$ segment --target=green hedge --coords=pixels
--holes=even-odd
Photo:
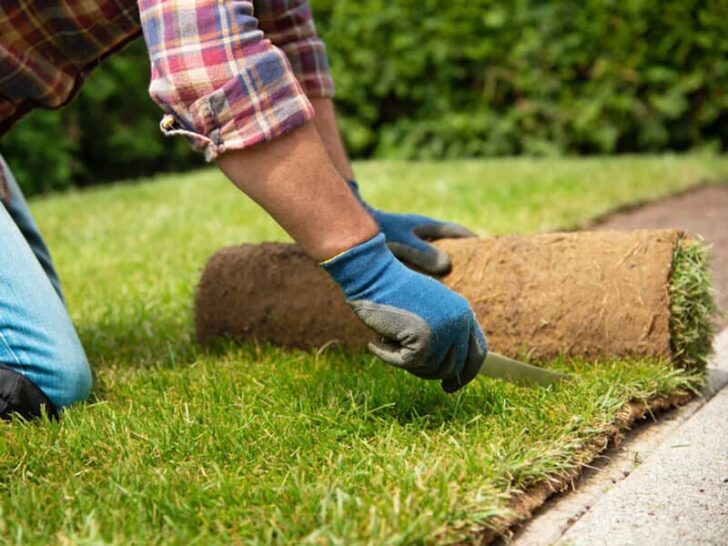
[[[728,149],[728,0],[450,0],[312,0],[320,32],[328,42],[345,137],[354,157],[432,158],[521,154],[597,154],[706,148],[715,151]],[[163,139],[156,128],[160,113],[146,96],[148,65],[140,42],[99,69],[76,102],[60,115],[41,113],[24,122],[0,143],[0,148],[22,175],[25,185],[33,191],[186,167],[200,162],[181,141]]]
[[[328,42],[348,141],[356,154],[414,158],[524,154],[649,152],[703,147],[726,150],[728,139],[728,1],[688,0],[503,0],[368,0],[314,0],[321,29]]]

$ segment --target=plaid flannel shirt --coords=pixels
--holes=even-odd
[[[311,119],[314,111],[307,97],[332,97],[333,89],[324,44],[317,36],[308,0],[104,0],[0,0],[0,136],[25,114],[36,107],[59,108],[73,98],[88,74],[104,58],[143,33],[151,61],[150,96],[165,111],[160,128],[167,134],[184,134],[211,160],[227,150],[239,149],[273,139]]]

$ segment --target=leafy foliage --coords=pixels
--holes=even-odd
[[[319,30],[327,43],[337,87],[337,97],[344,136],[354,157],[440,158],[510,155],[600,154],[694,149],[725,150],[728,146],[728,34],[723,30],[728,11],[727,0],[551,0],[454,0],[442,3],[436,0],[312,0]],[[148,65],[143,43],[138,42],[108,62],[92,76],[79,98],[61,114],[34,112],[3,139],[0,148],[17,171],[22,185],[30,192],[136,176],[164,170],[182,170],[202,162],[181,139],[164,139],[156,127],[161,112],[147,97]]]
[[[328,44],[348,143],[357,154],[425,158],[516,154],[595,153],[676,150],[698,147],[725,149],[728,142],[728,35],[721,29],[728,16],[728,1],[578,0],[539,1],[455,0],[450,2],[402,0],[394,1],[314,0],[319,26]]]

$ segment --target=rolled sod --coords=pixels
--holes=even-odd
[[[714,311],[707,271],[707,254],[703,245],[676,230],[646,230],[625,232],[611,231],[546,234],[438,241],[436,245],[452,257],[452,271],[440,281],[469,299],[493,351],[537,362],[563,355],[586,358],[659,356],[672,359],[678,366],[702,367],[710,350],[711,316]],[[226,247],[212,256],[204,270],[196,293],[195,318],[198,341],[204,344],[221,337],[236,340],[253,340],[291,347],[309,349],[337,344],[348,350],[364,349],[374,335],[359,322],[344,300],[342,293],[329,277],[295,245],[266,243]]]

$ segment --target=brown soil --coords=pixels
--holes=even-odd
[[[636,207],[614,213],[593,223],[589,229],[639,229],[676,227],[694,235],[700,235],[711,244],[711,263],[718,304],[724,311],[728,310],[728,185],[720,186],[706,186]],[[495,523],[493,527],[478,537],[478,543],[482,545],[489,544],[498,536],[508,537],[513,526],[527,520],[550,496],[573,487],[573,483],[582,470],[576,468],[572,473],[559,477],[554,482],[535,484],[513,498],[510,503],[511,515]],[[655,413],[686,403],[691,397],[687,394],[666,398],[658,398],[642,403],[629,404],[612,427],[596,440],[588,450],[592,458],[605,449],[607,442],[619,443],[623,432],[649,413]]]
[[[295,245],[266,243],[259,245],[246,244],[222,249],[209,260],[197,289],[195,305],[196,334],[199,342],[205,344],[219,337],[228,337],[236,340],[255,339],[289,347],[304,348],[318,348],[337,341],[351,349],[365,346],[373,335],[356,317],[346,303],[338,286]]]
[[[590,229],[641,229],[676,228],[683,230],[693,235],[699,235],[712,244],[711,253],[711,266],[716,294],[716,301],[721,309],[728,310],[728,184],[705,186],[637,207],[611,214],[595,222]]]
[[[562,353],[586,357],[654,355],[670,356],[668,285],[673,252],[680,233],[673,230],[624,232],[588,232],[442,241],[437,244],[452,256],[453,271],[441,280],[470,300],[493,350],[515,357],[527,353],[531,359],[549,359]],[[373,335],[357,320],[334,283],[295,246],[279,244],[229,246],[213,256],[206,267],[196,294],[196,323],[198,340],[203,344],[223,335],[237,340],[254,339],[291,347],[316,348],[336,341],[348,349],[364,348]]]
[[[679,233],[675,231],[638,231],[634,232],[588,232],[499,237],[494,239],[450,240],[439,244],[453,259],[453,271],[442,281],[468,299],[476,313],[493,350],[513,356],[527,353],[531,359],[541,360],[555,357],[561,353],[586,357],[647,355],[670,356],[669,309],[668,289],[672,260]]]

